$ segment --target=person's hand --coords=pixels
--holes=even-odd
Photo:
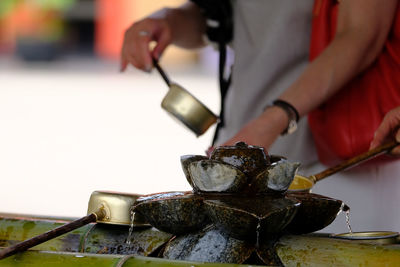
[[[127,68],[128,64],[132,64],[135,67],[144,71],[150,72],[152,68],[152,57],[158,60],[165,49],[172,41],[171,28],[165,16],[159,15],[146,18],[135,23],[126,30],[124,37],[123,45],[121,53],[121,71],[123,71]],[[150,52],[150,42],[156,41],[154,49]]]
[[[124,36],[123,46],[121,52],[121,71],[125,70],[130,63],[137,68],[145,71],[150,72],[152,68],[152,57],[158,60],[168,45],[173,44],[181,48],[192,49],[201,47],[205,45],[203,35],[206,29],[205,19],[202,14],[200,8],[194,3],[188,1],[178,7],[174,8],[164,8],[137,22],[127,29]],[[154,49],[151,51],[149,46],[152,41],[156,43]]]
[[[263,147],[267,152],[271,145],[280,135],[286,128],[288,124],[288,117],[285,111],[278,107],[270,107],[265,110],[260,116],[255,119],[251,121],[246,125],[234,136],[223,144],[221,145],[227,146],[231,146],[240,141],[242,141],[248,144]]]
[[[373,141],[371,142],[370,149],[373,149],[377,147],[382,144],[389,139],[393,140],[394,139],[398,142],[400,142],[400,107],[396,107],[398,108],[393,109],[386,114],[382,122],[376,131],[374,137]],[[398,146],[392,150],[390,154],[400,155],[400,146]]]

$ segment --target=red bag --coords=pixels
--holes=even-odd
[[[382,52],[370,67],[356,77],[337,93],[322,105],[308,115],[309,124],[317,147],[318,156],[321,162],[328,165],[334,164],[367,151],[372,140],[374,133],[380,124],[385,114],[392,109],[400,105],[400,4],[397,9],[394,21]],[[335,36],[338,5],[337,0],[315,0],[310,51],[310,60],[315,59],[329,44]]]

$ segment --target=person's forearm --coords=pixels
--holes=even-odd
[[[397,9],[397,0],[386,0],[384,5],[381,0],[352,0],[348,1],[341,1],[336,36],[330,45],[306,69],[301,75],[279,98],[292,104],[299,112],[302,117],[321,104],[340,89],[354,77],[375,61],[382,49]],[[262,114],[247,124],[230,139],[226,141],[223,145],[231,145],[238,141],[244,141],[249,144],[261,146],[268,150],[271,145],[288,126],[289,117],[283,109],[277,106],[273,106],[264,110]]]
[[[349,35],[339,37],[313,62],[307,67],[305,71],[293,85],[279,97],[293,104],[297,109],[301,116],[306,114],[328,99],[352,78],[358,74],[363,65],[364,53],[366,45],[354,35],[348,34]]]
[[[149,17],[154,18],[166,18],[170,26],[173,31],[171,32],[172,36],[172,43],[177,46],[184,48],[191,49],[198,48],[204,46],[205,44],[203,37],[205,30],[205,19],[202,14],[198,6],[193,3],[188,2],[176,8],[164,8],[154,13]]]
[[[380,10],[381,14],[379,15],[382,20],[374,20],[375,14],[370,17],[356,20],[351,17],[351,12],[345,9],[342,13],[342,17],[339,17],[338,30],[335,38],[322,54],[311,63],[297,81],[282,94],[280,98],[293,104],[298,110],[300,115],[304,115],[321,104],[338,91],[347,83],[372,63],[381,51],[387,36],[395,12],[388,12],[386,9]],[[397,1],[393,0],[389,0],[392,7],[391,11],[396,10]],[[365,16],[365,14],[354,14],[357,16]]]

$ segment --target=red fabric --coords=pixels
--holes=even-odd
[[[309,122],[317,148],[318,155],[321,162],[328,165],[334,164],[367,151],[375,131],[380,124],[385,114],[392,109],[400,105],[400,5],[396,12],[395,19],[381,54],[371,66],[355,78],[330,99],[318,108],[310,113],[308,117]],[[315,59],[329,44],[335,36],[337,15],[339,5],[336,0],[315,0],[310,51],[310,60]]]

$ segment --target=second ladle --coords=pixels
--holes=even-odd
[[[374,149],[361,154],[343,162],[335,166],[329,168],[317,174],[307,177],[299,175],[296,175],[292,183],[289,188],[289,191],[294,192],[309,192],[315,184],[317,182],[342,170],[348,169],[384,153],[387,153],[400,143],[394,141],[382,145]]]
[[[182,87],[175,83],[172,83],[164,71],[155,59],[153,59],[153,64],[160,74],[170,89],[164,98],[161,104],[162,108],[185,125],[188,128],[198,136],[202,135],[213,124],[218,121],[218,117],[201,102]]]
[[[54,238],[83,226],[87,224],[95,222],[102,223],[120,225],[149,226],[145,221],[144,218],[139,215],[135,214],[132,221],[130,214],[130,209],[140,195],[101,191],[94,191],[91,195],[88,207],[87,216],[81,218],[37,236],[14,245],[0,250],[0,260],[33,247]]]

